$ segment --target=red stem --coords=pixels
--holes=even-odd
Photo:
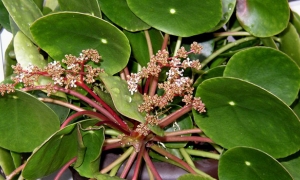
[[[139,173],[142,160],[143,154],[145,150],[145,144],[143,143],[141,144],[140,145],[140,150],[137,158],[135,167],[134,172],[132,179],[133,180],[138,180],[138,177]]]
[[[159,121],[159,125],[162,129],[163,128],[167,126],[178,119],[178,118],[192,110],[192,105],[190,104],[191,105],[187,105],[172,113],[161,120]]]
[[[55,177],[55,179],[53,180],[59,180],[59,179],[62,175],[68,168],[70,165],[74,163],[77,159],[77,157],[75,157],[72,159],[63,166],[60,170]]]
[[[175,136],[187,134],[198,133],[202,133],[202,130],[197,128],[193,128],[195,129],[190,129],[182,130],[171,132],[165,132],[164,135],[167,136]]]
[[[193,136],[167,136],[161,137],[157,136],[152,139],[152,140],[162,142],[180,142],[189,141],[200,142],[204,142],[213,143],[213,141],[209,138],[205,137]]]
[[[114,149],[122,147],[122,146],[121,142],[117,142],[109,144],[106,145],[105,143],[102,149],[102,151],[111,150],[109,149]]]
[[[180,159],[174,155],[173,155],[165,150],[156,145],[153,144],[150,148],[162,155],[166,157],[171,159],[180,164],[190,172],[190,173],[195,174],[197,173],[184,161]]]
[[[121,178],[125,179],[134,161],[136,157],[137,153],[136,151],[133,151],[129,158],[128,159],[128,160],[124,168],[122,174],[121,172],[120,178]]]
[[[151,160],[147,151],[144,151],[143,157],[147,165],[150,169],[154,176],[156,180],[162,180],[162,179],[157,170],[154,166]]]

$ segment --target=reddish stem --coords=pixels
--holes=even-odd
[[[104,144],[103,149],[102,147],[102,151],[111,150],[109,149],[114,149],[122,147],[122,146],[121,142],[117,142],[109,144]]]
[[[10,174],[5,178],[8,180],[10,180],[21,171],[23,170],[26,165],[26,163],[23,164],[17,168]]]
[[[175,136],[187,134],[198,133],[202,133],[202,130],[197,128],[193,128],[195,129],[190,129],[182,130],[171,132],[165,132],[164,135],[167,136]]]
[[[205,137],[193,136],[167,136],[161,137],[157,136],[152,139],[152,140],[162,142],[180,142],[189,141],[200,142],[204,142],[213,143],[213,141],[209,138]]]
[[[124,168],[122,174],[121,172],[120,178],[121,178],[125,179],[134,161],[136,157],[137,153],[136,151],[133,151],[129,158],[128,159],[128,160]]]
[[[77,159],[77,157],[75,157],[73,158],[62,167],[55,177],[55,179],[53,180],[59,180],[59,179],[62,175],[68,168],[70,165],[74,163]]]
[[[172,113],[161,120],[159,121],[159,125],[162,129],[163,128],[167,126],[177,120],[178,118],[192,110],[192,105],[190,104],[191,105],[187,105]]]
[[[162,155],[166,157],[171,159],[180,164],[190,172],[190,173],[195,174],[197,173],[184,161],[178,158],[177,156],[173,155],[165,150],[156,145],[152,144],[154,145],[150,146],[150,148]]]
[[[138,157],[137,158],[135,167],[134,172],[132,179],[133,180],[138,180],[138,177],[139,173],[142,160],[143,154],[145,150],[145,144],[142,142],[140,145],[140,150],[138,154]]]
[[[162,180],[162,179],[157,170],[154,166],[151,160],[147,151],[144,151],[143,157],[147,165],[150,169],[154,176],[156,180]]]

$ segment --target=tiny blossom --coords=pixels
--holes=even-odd
[[[187,104],[187,105],[192,103],[193,96],[191,94],[186,94],[188,95],[184,95],[183,99],[181,100]]]
[[[181,60],[179,58],[173,57],[169,64],[171,67],[175,67],[179,65],[181,65]]]
[[[46,88],[47,94],[47,96],[51,96],[49,95],[53,94],[57,92],[55,89],[53,84],[49,83],[48,85],[47,83],[45,90]]]
[[[0,92],[3,97],[5,93],[8,93],[16,91],[14,89],[14,85],[12,84],[0,84]]]
[[[182,47],[179,49],[178,50],[176,55],[181,58],[187,58],[187,54],[188,56],[187,52],[184,47]]]
[[[97,50],[91,49],[86,49],[88,50],[83,50],[81,54],[82,58],[85,60],[91,59],[93,61],[97,63],[98,63],[101,58],[101,57],[98,52]]]
[[[204,48],[199,44],[197,42],[193,42],[191,45],[191,46],[190,50],[194,53],[196,54],[200,54],[202,49]]]
[[[138,88],[138,82],[140,81],[141,77],[137,72],[137,74],[135,73],[131,73],[130,77],[128,74],[127,79],[128,79],[127,82],[128,88],[131,93],[132,96],[134,92],[137,92]]]
[[[151,62],[147,63],[147,73],[151,75],[152,76],[158,77],[159,74],[161,70],[161,67],[157,64],[155,63],[157,62],[149,61]]]
[[[165,74],[169,77],[166,79],[170,80],[175,79],[179,77],[183,76],[183,74],[184,70],[178,70],[180,69],[176,67],[176,68],[171,67],[173,68],[169,68],[171,69]]]
[[[141,135],[146,136],[148,135],[150,130],[149,129],[147,126],[148,125],[143,124],[139,124],[135,130],[135,131]]]
[[[201,100],[199,97],[195,97],[193,100],[192,105],[194,109],[201,113],[206,112],[205,105]]]
[[[152,56],[150,62],[152,61],[156,63],[156,62],[162,64],[163,66],[169,63],[168,62],[169,53],[168,51],[164,49],[164,50],[161,51],[161,50],[158,51],[155,56]]]
[[[157,115],[151,115],[147,113],[145,119],[148,124],[153,125],[158,125],[158,119]]]
[[[143,103],[138,106],[138,110],[141,112],[148,112],[154,109],[154,106],[155,108],[158,104],[158,103],[160,100],[159,96],[156,93],[154,96],[150,96],[146,94],[144,94],[143,97]]]

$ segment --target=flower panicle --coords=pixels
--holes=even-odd
[[[91,49],[81,51],[83,52],[77,57],[70,54],[65,56],[65,58],[61,61],[54,61],[49,63],[43,68],[30,64],[26,67],[22,67],[20,63],[18,63],[14,66],[12,66],[15,76],[11,79],[15,82],[11,84],[0,84],[0,92],[2,96],[6,93],[14,92],[14,88],[18,83],[22,83],[26,87],[33,87],[38,81],[40,76],[49,77],[54,81],[46,85],[45,88],[49,94],[46,95],[50,96],[51,93],[55,93],[54,86],[60,86],[66,88],[73,88],[77,87],[77,83],[80,82],[89,84],[93,83],[100,73],[104,72],[104,70],[100,68],[95,68],[87,64],[88,61],[92,61],[96,63],[100,63],[101,57],[97,50]],[[62,63],[66,65],[66,69],[62,65]]]

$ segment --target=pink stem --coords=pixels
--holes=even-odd
[[[135,151],[133,151],[129,158],[128,159],[128,160],[124,168],[122,174],[121,172],[120,178],[121,178],[125,179],[135,159],[137,155],[137,152]]]
[[[162,179],[157,170],[154,166],[151,160],[147,151],[144,151],[143,157],[147,165],[150,169],[154,176],[156,180],[162,180]]]
[[[143,144],[140,145],[140,150],[137,158],[135,167],[134,172],[132,179],[133,180],[138,180],[138,177],[139,173],[142,160],[142,157],[145,149],[145,145]]]
[[[62,167],[55,177],[55,179],[53,180],[59,180],[59,179],[62,175],[68,168],[70,165],[74,163],[77,159],[77,157],[75,157],[72,159]]]
[[[183,107],[178,110],[167,116],[161,120],[159,122],[159,126],[163,128],[167,126],[178,119],[180,117],[188,112],[192,110],[192,105],[187,105]]]
[[[189,141],[200,142],[204,142],[213,143],[213,141],[209,138],[205,137],[193,136],[169,136],[159,137],[157,136],[152,139],[152,140],[162,142],[180,142]]]
[[[165,132],[164,135],[167,136],[175,136],[187,134],[198,133],[202,133],[202,130],[197,128],[193,128],[195,129],[190,129],[182,130],[171,132]]]

